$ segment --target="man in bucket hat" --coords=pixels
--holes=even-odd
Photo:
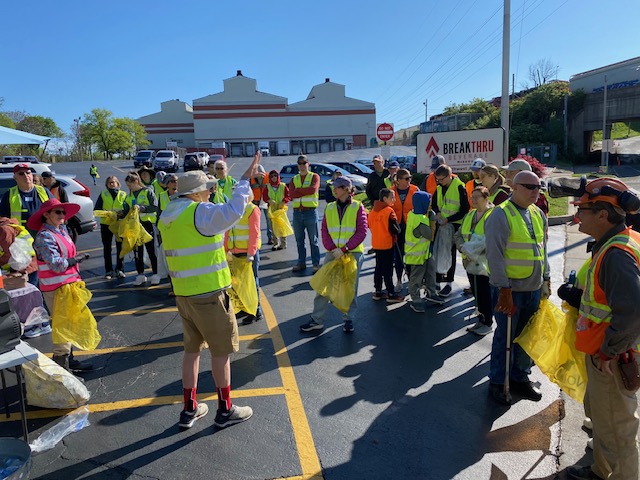
[[[230,397],[231,383],[230,354],[238,351],[239,344],[236,318],[226,290],[231,286],[231,275],[227,264],[223,243],[224,232],[233,226],[242,216],[246,206],[252,199],[249,179],[256,174],[261,155],[258,151],[233,191],[228,203],[220,204],[209,203],[209,190],[217,180],[211,180],[202,170],[191,171],[179,177],[177,191],[161,215],[158,223],[178,309],[182,319],[184,342],[182,373],[184,408],[180,415],[179,426],[184,429],[191,428],[196,420],[208,414],[208,405],[197,402],[196,393],[201,350],[208,344],[212,359],[212,374],[216,385],[218,400],[218,408],[214,423],[217,427],[222,428],[248,420],[254,414],[250,406],[240,407],[233,404]]]

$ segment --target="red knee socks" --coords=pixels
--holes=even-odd
[[[218,409],[223,412],[227,412],[231,409],[232,405],[230,394],[231,389],[230,385],[225,387],[217,388],[218,402]]]
[[[195,410],[197,406],[196,392],[196,388],[183,388],[184,402],[184,410],[191,412]]]

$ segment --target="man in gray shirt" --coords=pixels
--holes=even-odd
[[[540,401],[541,391],[530,383],[529,376],[532,363],[530,358],[522,348],[513,342],[539,307],[540,299],[549,295],[549,268],[547,252],[547,221],[541,210],[534,205],[537,200],[541,185],[538,177],[532,172],[522,171],[515,176],[511,198],[495,208],[487,220],[485,231],[492,298],[497,325],[493,340],[489,375],[491,395],[498,403],[510,405],[511,401],[504,386],[506,378],[506,353],[507,341],[511,347],[509,385],[513,392],[533,401]],[[507,340],[507,316],[511,316],[511,336]]]

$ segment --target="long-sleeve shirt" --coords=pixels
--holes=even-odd
[[[523,279],[511,279],[507,277],[504,253],[511,232],[505,211],[501,208],[494,208],[491,214],[486,221],[485,232],[487,261],[489,266],[491,284],[499,288],[510,288],[514,291],[525,292],[535,291],[541,288],[543,281],[550,279],[550,271],[547,248],[547,218],[542,214],[544,232],[543,243],[544,253],[543,262],[534,262],[534,269],[532,275]],[[533,231],[532,221],[528,209],[523,209],[513,202],[511,202],[522,216],[529,231]],[[535,254],[539,255],[538,246],[534,243]]]
[[[270,199],[269,198],[269,190],[273,188],[277,188],[279,184],[275,185],[271,184],[272,185],[268,185],[263,188],[262,199],[265,200],[263,201],[268,203]],[[291,198],[288,186],[284,183],[284,188],[283,203],[285,204],[291,201]]]
[[[598,281],[604,291],[606,300],[612,311],[611,323],[605,331],[604,339],[600,349],[606,356],[613,357],[628,350],[636,345],[640,336],[640,316],[637,311],[637,300],[640,296],[640,267],[633,257],[627,252],[618,248],[611,248],[603,255],[598,277]],[[621,224],[614,227],[595,243],[593,250],[594,255],[611,237],[625,230],[625,225]]]
[[[318,191],[320,186],[320,176],[312,172],[308,172],[305,176],[301,175],[300,174],[301,182],[303,185],[307,174],[308,175],[312,175],[311,185],[308,187],[304,187],[296,188],[292,179],[289,184],[289,190],[291,198],[298,198],[309,195],[312,195]]]
[[[382,172],[373,171],[369,175],[367,184],[365,190],[367,196],[372,203],[379,200],[379,191],[386,187],[384,179],[389,177],[389,172],[387,169],[383,169]]]
[[[71,264],[68,258],[64,257],[52,232],[59,234],[66,237],[71,244],[72,241],[64,224],[57,228],[43,222],[42,227],[35,239],[33,245],[37,258],[46,263],[50,269],[57,273],[62,273],[75,263],[75,258]]]
[[[356,231],[348,241],[345,246],[348,251],[352,250],[362,243],[366,239],[368,225],[366,208],[361,204],[356,217]],[[321,229],[323,245],[327,251],[332,251],[337,248],[329,233],[326,221],[326,215],[323,217]],[[350,196],[346,203],[336,202],[338,209],[338,214],[341,221],[345,208],[353,201]]]

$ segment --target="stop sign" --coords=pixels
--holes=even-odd
[[[381,141],[386,142],[393,139],[394,134],[394,130],[393,125],[387,123],[382,123],[377,126],[376,132],[377,138]]]

